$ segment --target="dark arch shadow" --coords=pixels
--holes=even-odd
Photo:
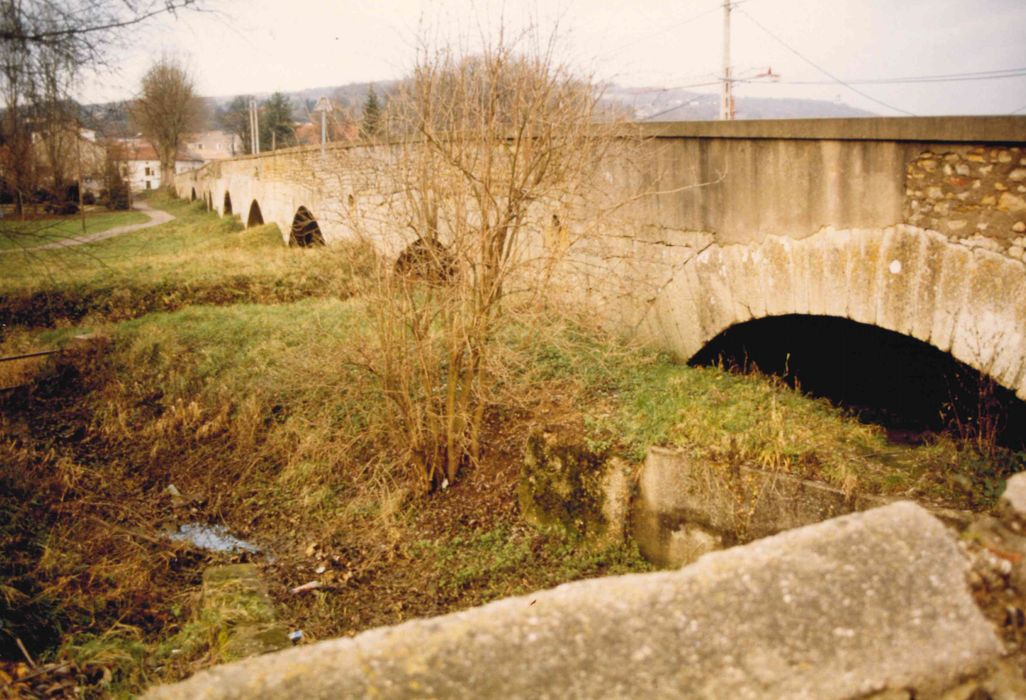
[[[232,203],[230,195],[226,190],[224,198],[223,215],[227,216],[233,214]]]
[[[963,432],[993,428],[999,445],[1015,450],[1026,449],[1026,403],[987,376],[923,341],[875,326],[831,316],[784,315],[735,324],[716,336],[689,362],[693,365],[721,365],[729,369],[760,372],[778,376],[791,386],[856,412],[862,421],[884,426],[893,442],[916,444],[930,439],[931,434],[946,433],[964,437]]]
[[[301,247],[323,246],[325,242],[322,233],[316,220],[310,211],[304,206],[300,206],[294,218],[291,228],[289,245]]]
[[[190,201],[196,201],[197,197],[195,188],[193,187],[191,190],[191,196]]]
[[[248,228],[264,224],[264,221],[260,207],[257,201],[253,200],[249,209],[246,226]]]
[[[435,238],[429,239],[419,238],[403,250],[397,259],[394,267],[395,273],[431,282],[442,283],[451,280],[455,273],[455,263],[452,253],[439,241]]]

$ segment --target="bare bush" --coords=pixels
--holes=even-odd
[[[485,414],[503,368],[491,351],[498,323],[515,310],[543,300],[548,290],[546,272],[571,243],[569,231],[583,232],[582,220],[596,218],[595,180],[623,125],[604,117],[599,92],[589,80],[578,77],[556,59],[554,39],[540,43],[532,32],[513,41],[503,36],[474,53],[448,48],[420,51],[415,70],[389,100],[377,132],[377,144],[357,154],[364,163],[347,176],[361,203],[348,194],[342,208],[349,226],[364,237],[380,242],[401,233],[413,241],[398,258],[383,258],[367,294],[376,311],[363,363],[379,379],[405,443],[408,461],[425,490],[452,482],[462,465],[479,459]]]

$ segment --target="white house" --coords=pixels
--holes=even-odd
[[[132,191],[136,192],[161,188],[161,171],[159,159],[153,146],[143,137],[116,139],[117,150],[115,157],[121,164],[122,175],[129,183]],[[176,156],[175,169],[176,174],[195,169],[210,161],[231,158],[242,153],[241,142],[238,136],[224,131],[211,131],[182,135],[180,151]]]
[[[232,158],[243,153],[240,136],[221,130],[212,130],[204,132],[185,134],[182,138],[182,142],[185,149],[192,156],[203,162]]]
[[[162,183],[160,161],[154,148],[149,142],[141,138],[123,138],[116,141],[114,157],[120,164],[122,177],[128,182],[132,191],[137,192],[160,188]],[[180,151],[175,160],[175,172],[180,173],[200,167],[204,162],[201,158],[185,151]]]
[[[133,192],[157,189],[161,186],[161,169],[159,159],[153,146],[144,140],[138,138],[118,139],[114,158],[119,162],[122,176],[128,183]]]

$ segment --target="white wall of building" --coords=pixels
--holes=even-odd
[[[128,160],[122,162],[122,175],[129,184],[132,192],[139,192],[153,189],[157,189],[161,186],[160,165],[159,160]]]

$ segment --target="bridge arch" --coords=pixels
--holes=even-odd
[[[956,360],[953,356],[911,336],[839,317],[795,314],[756,319],[731,326],[715,338],[691,359],[691,364],[717,366],[772,375],[803,394],[824,398],[857,414],[862,421],[883,426],[892,441],[910,444],[929,442],[935,434],[953,434],[967,440],[985,439],[1015,451],[1026,449],[1026,403],[978,371]]]
[[[1001,254],[957,244],[936,232],[902,225],[885,229],[854,230],[826,230],[804,239],[770,237],[755,245],[712,245],[684,264],[657,295],[644,321],[646,331],[690,360],[721,332],[735,325],[762,318],[791,315],[834,316],[877,327],[915,338],[992,377],[996,382],[1026,400],[1026,268],[1023,263]]]
[[[289,246],[310,247],[325,244],[322,232],[316,219],[306,206],[299,206],[292,223],[289,240]]]
[[[426,281],[443,283],[451,280],[456,273],[456,262],[452,253],[447,247],[436,238],[418,238],[404,248],[396,260],[393,269],[398,274],[421,279]]]
[[[246,225],[247,228],[264,224],[264,220],[260,206],[255,198],[251,203],[248,214]]]
[[[229,191],[226,190],[224,195],[223,204],[223,209],[222,216],[229,216],[233,214],[232,203]]]

